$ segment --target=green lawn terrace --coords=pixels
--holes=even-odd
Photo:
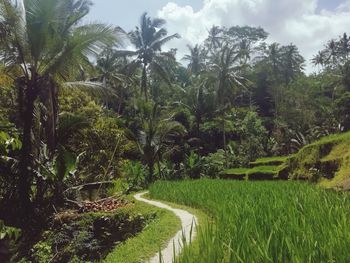
[[[273,157],[270,157],[260,158],[253,162],[250,162],[249,165],[250,167],[265,166],[279,166],[287,162],[287,160],[292,156],[277,156]]]
[[[350,190],[350,132],[337,134],[324,137],[317,141],[304,147],[294,154],[289,156],[282,156],[262,158],[250,163],[248,168],[239,168],[227,169],[220,174],[220,178],[224,179],[249,180],[279,180],[277,179],[306,180],[317,183],[326,188],[331,188],[339,190]]]
[[[298,153],[288,160],[289,177],[292,179],[306,179],[313,182],[319,182],[320,185],[326,188],[330,188],[338,190],[350,190],[350,132],[346,132],[348,133],[334,134],[323,138],[302,148]]]
[[[224,171],[220,174],[220,178],[224,179],[249,180],[267,180],[284,179],[288,179],[287,165],[286,164],[290,156],[278,156],[275,157],[260,158],[253,162],[249,162],[249,168],[238,168],[228,169]]]

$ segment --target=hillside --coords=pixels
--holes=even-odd
[[[296,154],[290,157],[287,162],[289,175],[289,178],[294,179],[306,179],[311,181],[318,182],[323,186],[329,188],[334,188],[340,190],[350,190],[350,132],[346,133],[325,137],[318,141],[304,147]]]

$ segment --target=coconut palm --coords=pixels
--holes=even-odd
[[[207,47],[209,51],[213,51],[222,46],[222,44],[224,37],[222,36],[223,30],[223,29],[218,26],[213,25],[208,32],[208,37],[206,41],[206,47]]]
[[[218,113],[223,114],[233,101],[235,87],[239,86],[245,90],[247,89],[245,85],[246,79],[240,76],[240,67],[241,69],[240,58],[241,54],[238,46],[226,43],[222,48],[215,52],[211,58],[209,66],[208,82],[213,84],[216,89],[216,100],[218,108]],[[222,130],[224,131],[223,140],[224,149],[226,150],[225,120],[223,118],[222,123],[223,127]]]
[[[190,52],[190,54],[184,56],[183,60],[187,61],[189,63],[188,66],[188,70],[197,77],[199,74],[205,67],[206,52],[200,45],[196,45],[193,47],[189,45],[187,46]]]
[[[350,38],[345,32],[341,38],[340,37],[338,48],[344,62],[348,61],[349,56],[350,52]]]
[[[98,75],[97,80],[102,83],[106,90],[113,90],[114,96],[109,96],[105,98],[105,102],[109,107],[114,108],[120,114],[122,110],[125,103],[125,99],[135,90],[132,89],[135,85],[136,80],[130,77],[127,71],[127,59],[119,56],[118,52],[112,49],[105,49],[99,56],[97,60],[96,68],[98,71]]]
[[[0,28],[2,37],[0,41],[1,59],[13,77],[18,90],[19,112],[22,124],[22,140],[23,144],[19,168],[21,176],[18,181],[18,191],[21,207],[30,208],[30,198],[31,186],[34,176],[34,171],[37,164],[36,157],[38,153],[34,141],[42,141],[46,143],[51,153],[55,151],[57,143],[58,105],[58,94],[60,83],[73,79],[79,73],[82,68],[90,67],[89,57],[98,54],[102,48],[112,45],[117,41],[117,29],[101,24],[81,24],[82,19],[88,14],[91,2],[87,0],[27,0],[14,5],[12,0],[1,0],[0,5]],[[39,122],[42,128],[38,130],[34,124]],[[37,116],[41,116],[40,120],[36,120]]]
[[[325,53],[321,51],[320,50],[317,54],[317,55],[314,56],[311,61],[312,61],[313,65],[317,66],[319,67],[319,71],[320,71],[320,67],[324,67],[326,63],[326,60]]]
[[[139,119],[141,124],[140,130],[136,131],[128,130],[126,134],[129,139],[135,142],[143,160],[149,169],[148,178],[146,178],[146,184],[152,183],[154,180],[154,165],[161,160],[164,153],[172,150],[175,138],[184,134],[185,128],[179,123],[168,118],[162,118],[160,106],[156,103],[154,103],[139,101],[138,106],[137,106],[140,111]]]
[[[279,44],[277,43],[273,43],[268,47],[267,56],[267,60],[269,65],[271,65],[273,71],[274,77],[276,77],[280,69],[281,57]]]
[[[171,40],[181,37],[177,34],[175,34],[168,36],[167,30],[163,27],[167,21],[158,18],[152,19],[145,13],[141,16],[140,27],[136,27],[136,29],[128,34],[132,44],[136,50],[134,51],[119,51],[120,55],[128,56],[134,58],[130,66],[132,72],[140,67],[142,68],[141,79],[141,93],[143,93],[146,100],[148,99],[148,79],[149,71],[152,71],[156,73],[165,80],[168,82],[167,73],[162,64],[166,60],[175,58],[173,52],[162,52],[162,46]]]
[[[208,80],[214,82],[216,89],[216,95],[217,103],[221,108],[225,107],[231,103],[234,89],[237,85],[243,87],[244,78],[240,77],[240,69],[241,65],[239,60],[241,55],[239,49],[236,45],[231,45],[226,43],[221,49],[214,53],[210,59],[209,65],[209,69]]]
[[[204,83],[199,79],[198,79],[193,83],[194,84],[183,90],[183,100],[176,102],[175,104],[186,108],[190,112],[194,119],[194,134],[198,139],[200,136],[200,126],[205,116],[209,115],[215,111],[215,103],[213,94],[207,90]]]
[[[332,67],[336,67],[338,62],[338,55],[339,49],[338,51],[338,46],[335,40],[332,40],[328,42],[326,46],[326,50],[328,54],[327,63],[329,65]]]
[[[301,56],[298,49],[294,44],[289,44],[291,45],[281,47],[280,51],[281,53],[281,57],[283,62],[281,66],[282,66],[282,71],[285,81],[286,85],[290,83],[291,79],[292,80],[299,74],[303,71],[305,59]]]

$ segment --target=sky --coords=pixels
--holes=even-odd
[[[132,30],[137,26],[142,13],[147,12],[153,17],[164,18],[167,22],[166,26],[169,34],[180,33],[181,39],[170,42],[165,48],[177,48],[179,58],[186,54],[188,45],[194,45],[203,41],[207,36],[208,29],[213,25],[224,26],[228,27],[238,25],[261,26],[270,34],[267,42],[276,42],[286,45],[291,43],[296,44],[307,61],[306,71],[311,73],[314,69],[309,61],[331,39],[336,38],[346,32],[350,33],[350,0],[186,0],[126,0],[93,0],[94,4],[88,17],[88,21],[97,21],[120,26],[126,31]]]

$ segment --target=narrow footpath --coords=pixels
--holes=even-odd
[[[182,241],[184,235],[187,243],[190,239],[193,241],[196,236],[196,227],[198,220],[196,216],[192,214],[187,211],[181,209],[177,209],[163,203],[156,201],[149,200],[141,197],[149,192],[144,192],[142,193],[138,193],[133,197],[137,200],[161,208],[168,210],[174,213],[178,217],[180,218],[181,222],[182,229],[177,232],[175,236],[170,239],[166,247],[161,252],[161,263],[173,263],[176,256],[180,254],[183,247],[183,243]],[[160,263],[160,256],[158,252],[153,258],[148,261],[150,263]],[[175,249],[175,255],[173,254]]]

